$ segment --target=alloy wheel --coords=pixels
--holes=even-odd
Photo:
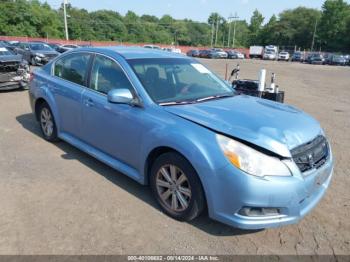
[[[48,108],[44,107],[41,111],[40,120],[41,126],[43,131],[45,135],[45,136],[49,137],[53,134],[54,126],[54,125],[51,113]]]
[[[157,192],[161,200],[167,207],[173,211],[177,212],[181,212],[187,209],[189,205],[191,199],[192,193],[190,185],[187,177],[185,173],[181,169],[174,165],[164,165],[158,170],[156,177],[156,184]]]

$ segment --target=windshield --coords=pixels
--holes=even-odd
[[[191,59],[171,58],[156,58],[154,59],[132,59],[128,61],[147,92],[154,101],[159,104],[175,103],[200,102],[201,99],[213,99],[225,96],[233,96],[234,92],[232,88],[201,64]]]
[[[40,50],[48,51],[52,51],[52,49],[49,45],[45,44],[37,43],[39,44],[31,44],[29,45],[31,50],[37,51]]]
[[[0,56],[13,55],[15,55],[13,53],[6,48],[4,47],[0,47]]]

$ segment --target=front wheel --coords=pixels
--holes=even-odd
[[[205,199],[203,189],[200,181],[196,172],[189,162],[182,156],[174,152],[170,152],[162,155],[156,160],[151,169],[151,178],[150,180],[152,191],[157,201],[164,211],[167,214],[173,218],[182,221],[190,221],[199,216],[202,212],[205,206]]]
[[[31,60],[31,65],[36,66],[36,61],[34,57],[32,57]]]

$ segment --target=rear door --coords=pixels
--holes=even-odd
[[[79,52],[77,53],[72,53],[61,58],[55,62],[53,75],[54,73],[53,81],[50,82],[49,87],[54,95],[59,113],[60,121],[60,132],[66,133],[75,137],[81,138],[81,120],[82,94],[87,84],[88,73],[92,55],[88,53]]]

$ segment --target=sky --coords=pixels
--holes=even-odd
[[[254,10],[257,9],[262,13],[265,18],[266,23],[273,14],[277,14],[284,10],[302,6],[320,9],[324,1],[325,0],[126,0],[68,0],[73,6],[86,9],[90,11],[104,9],[116,11],[124,15],[129,9],[139,15],[145,14],[154,15],[158,17],[168,14],[177,19],[182,19],[187,18],[195,21],[206,22],[211,12],[217,12],[224,17],[227,18],[237,12],[239,18],[249,21]],[[46,0],[53,8],[58,8],[63,0]],[[44,2],[45,0],[40,0]]]

